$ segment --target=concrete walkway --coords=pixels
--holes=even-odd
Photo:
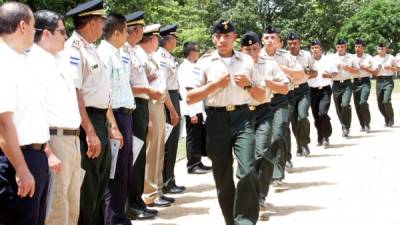
[[[371,125],[372,131],[368,133],[360,132],[358,120],[353,107],[353,118],[350,138],[341,138],[341,128],[332,102],[330,110],[333,126],[333,134],[331,138],[331,148],[325,149],[316,146],[316,130],[312,125],[311,132],[312,143],[310,144],[311,154],[308,158],[298,157],[293,158],[294,168],[287,172],[284,186],[272,189],[268,198],[270,209],[266,212],[260,213],[260,219],[258,224],[281,225],[338,225],[342,224],[351,225],[399,225],[400,197],[400,128],[399,124],[400,94],[393,95],[393,99],[396,123],[393,128],[383,127],[384,121],[377,107],[375,94],[371,92],[370,105],[372,120]],[[146,225],[219,225],[225,224],[217,201],[212,174],[198,175],[187,175],[185,165],[186,159],[177,163],[176,170],[177,184],[186,186],[187,190],[184,194],[174,195],[176,202],[171,208],[160,208],[159,218],[149,221],[133,221],[133,224]],[[314,125],[310,110],[310,123]],[[295,145],[291,151],[295,153]]]

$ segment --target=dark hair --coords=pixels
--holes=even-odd
[[[26,23],[30,23],[32,19],[32,15],[31,17],[32,12],[30,8],[26,5],[22,3],[16,2],[6,2],[0,6],[0,35],[9,34],[11,34],[15,32],[17,28],[20,21],[24,21]]]
[[[146,43],[152,40],[153,35],[144,35],[139,43]]]
[[[34,13],[35,23],[35,27],[36,31],[35,35],[34,40],[35,43],[39,42],[44,30],[48,30],[49,31],[54,32],[57,27],[59,21],[63,18],[58,14],[52,11],[46,10],[41,10]]]
[[[185,42],[183,46],[183,54],[186,59],[190,54],[193,50],[194,51],[198,50],[198,44],[195,42]]]
[[[115,31],[123,32],[124,29],[126,25],[126,20],[124,16],[120,14],[114,13],[110,13],[107,17],[104,23],[103,32],[105,39],[107,39],[111,38]]]
[[[173,38],[172,35],[169,35],[165,36],[160,36],[159,39],[159,46],[164,47],[169,40]]]
[[[96,15],[90,15],[88,16],[81,16],[83,17],[75,16],[73,18],[73,23],[76,30],[78,30],[82,28],[88,23],[93,20],[97,19],[98,18],[102,16]]]

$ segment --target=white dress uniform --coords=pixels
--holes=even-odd
[[[359,68],[361,68],[361,66],[366,67],[368,67],[372,69],[376,69],[377,68],[372,56],[368,54],[364,53],[361,57],[358,57],[355,53],[356,62],[359,66]],[[371,73],[365,70],[360,69],[356,75],[353,75],[354,80],[355,79],[360,79],[366,77],[371,77],[372,75]]]
[[[308,79],[308,85],[313,88],[316,88],[321,89],[324,87],[332,84],[332,79],[328,78],[324,78],[323,75],[324,72],[332,73],[336,73],[338,72],[337,68],[327,56],[323,55],[321,55],[321,59],[317,60],[314,59],[317,69],[318,74],[316,77]]]
[[[333,64],[338,65],[338,64],[342,64],[352,67],[356,69],[359,69],[359,66],[354,55],[349,53],[345,53],[345,55],[342,55],[342,56],[337,53],[330,55],[331,59]],[[340,67],[339,69],[338,67],[338,74],[332,78],[334,82],[335,81],[339,81],[342,82],[346,80],[352,79],[352,77],[353,75],[349,72]]]
[[[299,54],[297,56],[291,55],[295,58],[296,62],[302,66],[304,70],[308,69],[310,70],[317,71],[317,67],[315,61],[311,55],[310,52],[304,50],[300,50]],[[294,86],[295,88],[302,84],[306,83],[308,79],[306,77],[303,78],[298,80],[294,80]]]

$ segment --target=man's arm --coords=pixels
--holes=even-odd
[[[9,112],[0,113],[0,136],[2,136],[4,143],[2,143],[1,148],[3,152],[12,165],[16,172],[15,178],[18,188],[18,196],[23,197],[30,196],[28,197],[33,197],[35,190],[35,182],[34,178],[30,172],[22,153],[18,143],[17,132],[15,126],[13,122],[13,113]]]
[[[115,139],[120,141],[120,148],[122,148],[124,142],[123,137],[120,132],[111,107],[109,107],[106,114],[107,118],[108,125],[107,127],[108,135],[110,139]]]
[[[279,65],[280,69],[287,75],[293,79],[299,80],[304,78],[306,75],[305,71],[303,69],[297,68],[290,68],[286,66],[282,65]]]
[[[143,94],[144,94],[148,95],[151,99],[155,100],[159,100],[162,96],[162,93],[159,91],[151,87],[143,86],[132,86],[132,91],[134,95]]]
[[[271,89],[271,90],[280,94],[287,94],[289,90],[288,84],[287,83],[283,83],[272,80],[265,80],[265,83],[267,87]]]
[[[165,103],[164,103],[168,110],[170,114],[170,117],[171,123],[174,127],[175,126],[179,123],[179,116],[176,111],[173,105],[169,94],[167,90],[166,92]]]
[[[189,87],[187,93],[186,100],[187,104],[191,105],[204,99],[211,93],[216,91],[221,88],[224,88],[229,84],[230,80],[230,74],[225,74],[215,81],[214,82],[210,82],[201,87],[190,89]]]

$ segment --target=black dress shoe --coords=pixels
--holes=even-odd
[[[148,206],[153,207],[167,207],[171,206],[171,202],[167,201],[160,197],[158,198],[156,198],[153,203],[149,204],[148,205]]]
[[[302,147],[303,155],[306,156],[310,155],[310,150],[308,146],[309,145],[306,145]]]
[[[364,126],[362,126],[360,130],[361,132],[365,132],[365,130],[366,130]]]
[[[146,207],[143,211],[149,213],[157,215],[158,214],[158,210],[154,209],[151,209]]]
[[[172,194],[176,194],[183,193],[185,189],[184,187],[177,186],[173,186],[168,188],[163,188],[163,192],[167,194],[167,193]]]
[[[268,208],[266,201],[265,203],[265,200],[259,200],[259,211],[267,211],[267,207]]]
[[[140,211],[128,211],[127,213],[127,217],[131,220],[149,220],[154,219],[157,215],[157,213],[151,213],[144,211],[138,212]]]
[[[209,172],[211,170],[206,170],[200,167],[202,166],[199,165],[197,165],[193,167],[189,169],[188,168],[188,173],[191,174],[204,174]]]
[[[168,202],[173,203],[175,202],[175,199],[174,198],[163,195],[164,196],[159,197],[162,199]]]
[[[206,166],[202,163],[200,163],[200,168],[204,170],[211,171],[212,169],[212,167],[210,166]]]
[[[324,148],[328,148],[329,146],[329,138],[323,138],[322,144]]]
[[[296,154],[297,157],[299,157],[303,156],[303,152],[301,148],[298,148]]]
[[[365,128],[365,132],[368,133],[369,133],[371,129],[369,125],[366,125]]]
[[[348,137],[349,135],[349,131],[350,133],[349,129],[345,128],[343,129],[342,130],[342,136],[344,137]]]
[[[291,169],[293,168],[293,163],[291,161],[287,161],[286,164],[286,168]]]

